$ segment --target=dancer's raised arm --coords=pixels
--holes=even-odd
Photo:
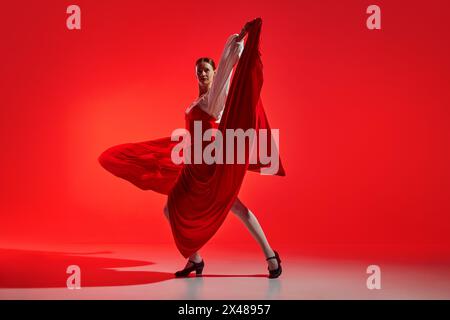
[[[204,104],[201,106],[203,110],[215,118],[220,120],[221,115],[223,111],[228,93],[233,68],[238,61],[244,49],[244,37],[253,24],[257,22],[261,18],[256,18],[246,23],[239,34],[233,34],[228,38],[221,56],[218,67],[211,86],[207,94],[208,98],[208,103]]]
[[[203,105],[202,107],[205,111],[216,119],[220,119],[221,114],[224,108],[229,88],[231,76],[233,68],[238,61],[244,49],[244,42],[242,37],[239,42],[239,34],[232,34],[227,40],[220,59],[219,64],[210,89],[207,94],[208,96],[208,103]]]

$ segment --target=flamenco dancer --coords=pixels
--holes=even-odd
[[[169,221],[177,248],[188,261],[183,269],[175,273],[175,277],[185,277],[195,270],[197,276],[201,276],[205,263],[198,250],[214,235],[222,224],[230,210],[242,221],[260,246],[268,264],[269,278],[278,278],[282,272],[281,262],[278,252],[272,249],[258,220],[252,211],[239,200],[238,193],[247,170],[258,171],[267,166],[259,161],[255,164],[250,164],[247,152],[244,164],[193,164],[189,163],[175,164],[171,158],[172,149],[177,143],[168,137],[142,142],[120,144],[109,148],[97,158],[103,167],[116,176],[126,180],[143,190],[152,190],[168,196],[163,212]],[[208,57],[199,58],[195,63],[199,92],[199,96],[185,111],[186,128],[193,137],[194,131],[194,122],[201,121],[203,131],[213,128],[225,133],[226,129],[267,129],[270,137],[270,127],[262,105],[260,96],[263,80],[261,56],[259,47],[262,22],[261,17],[246,23],[239,34],[232,34],[227,40],[217,68],[214,61]],[[285,172],[279,158],[279,165],[276,175],[284,176]],[[236,71],[231,82],[232,70],[237,63]],[[244,49],[244,36],[247,37]]]

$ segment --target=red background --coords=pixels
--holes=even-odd
[[[149,191],[143,191],[105,171],[97,162],[98,155],[109,146],[169,136],[173,129],[184,126],[184,110],[198,94],[193,62],[200,56],[211,56],[217,63],[226,40],[231,33],[238,33],[246,21],[259,16],[263,19],[261,47],[265,81],[262,94],[263,102],[272,127],[280,129],[280,146],[287,177],[272,177],[248,173],[239,196],[258,217],[273,247],[328,256],[338,254],[354,256],[372,253],[382,256],[406,256],[440,259],[450,252],[450,183],[449,78],[448,1],[239,1],[64,1],[5,2],[0,8],[1,58],[1,159],[0,244],[5,247],[12,243],[173,243],[170,228],[161,211],[166,197]],[[231,214],[211,242],[218,244],[236,244],[259,249],[238,219]],[[66,7],[74,2],[82,8],[82,30],[69,31],[66,27]],[[382,12],[382,30],[367,30],[366,25],[366,7],[372,4],[380,5]]]

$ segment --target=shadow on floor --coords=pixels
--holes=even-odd
[[[120,271],[111,269],[118,268],[145,266],[155,264],[152,262],[126,259],[122,259],[103,257],[93,257],[92,254],[100,254],[96,252],[75,253],[9,249],[0,248],[0,288],[63,288],[67,287],[66,283],[68,278],[71,274],[66,273],[67,269],[70,265],[80,266],[81,274],[81,287],[118,286],[147,284],[164,281],[175,277],[172,273],[148,271]],[[99,252],[102,254],[112,252]]]

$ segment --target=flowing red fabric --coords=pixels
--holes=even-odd
[[[172,140],[169,136],[161,139],[135,143],[127,143],[111,147],[102,153],[98,159],[101,165],[113,174],[130,182],[144,190],[151,190],[168,195],[167,207],[169,211],[170,223],[175,242],[182,255],[187,258],[201,248],[217,231],[225,219],[238,194],[247,170],[257,171],[269,165],[262,163],[258,156],[256,164],[250,164],[249,157],[250,144],[246,141],[245,163],[239,164],[174,164],[171,158],[172,148],[179,143]],[[260,50],[261,19],[257,19],[249,30],[245,46],[233,76],[222,117],[218,126],[215,119],[198,107],[194,107],[186,116],[186,129],[194,136],[194,121],[202,121],[202,133],[211,128],[218,129],[225,138],[226,129],[256,129],[266,129],[271,138],[271,130],[261,101],[260,94],[263,82],[263,69]],[[285,172],[278,155],[279,166],[276,175],[284,176]],[[269,138],[268,143],[268,151],[273,141]],[[223,151],[227,150],[224,138]]]

